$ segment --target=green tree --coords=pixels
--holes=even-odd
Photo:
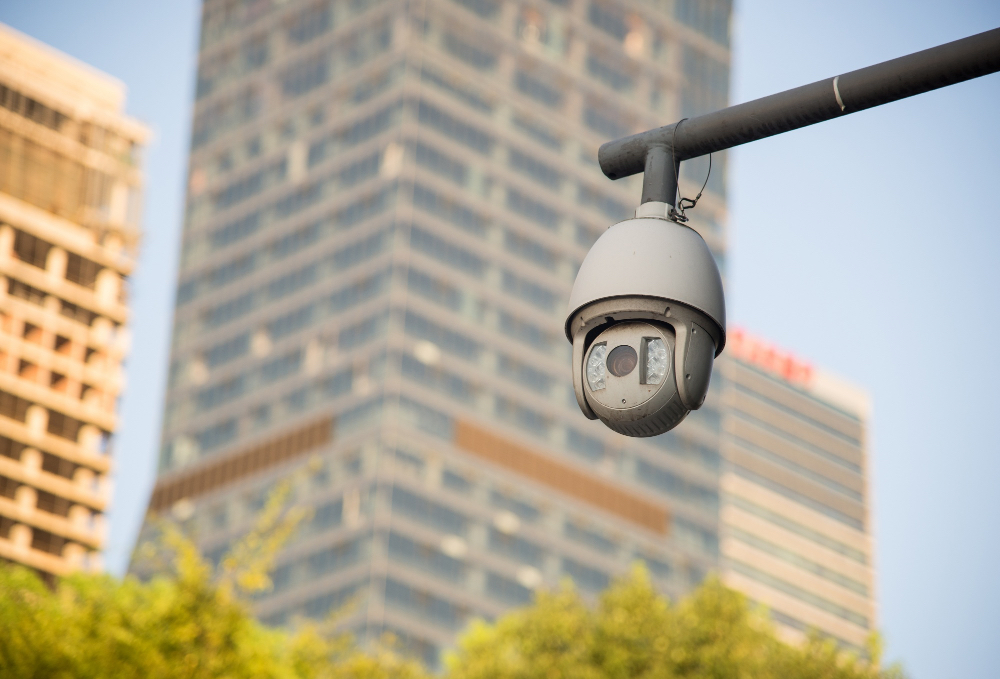
[[[706,679],[887,679],[901,674],[897,668],[880,669],[877,643],[873,637],[867,661],[839,650],[834,643],[815,636],[799,647],[779,641],[765,611],[752,608],[744,596],[725,587],[716,579],[711,579],[673,608],[655,591],[643,566],[639,565],[605,592],[594,609],[589,609],[569,583],[556,592],[539,594],[534,606],[505,615],[493,624],[474,623],[446,660],[449,679]]]
[[[132,577],[121,580],[105,575],[77,574],[62,579],[55,590],[47,588],[30,570],[0,564],[0,677],[60,679],[110,677],[172,678],[426,679],[430,676],[417,662],[395,653],[388,644],[365,651],[336,630],[336,616],[321,622],[303,622],[291,630],[271,630],[252,618],[249,597],[269,588],[273,558],[307,513],[288,504],[292,486],[283,483],[271,494],[252,531],[235,545],[214,570],[175,524],[163,523],[157,545],[143,547],[150,563],[159,562],[158,575],[145,582]],[[502,616],[493,623],[473,621],[445,662],[447,679],[838,679],[888,679],[902,675],[896,668],[881,669],[878,637],[873,637],[865,660],[839,650],[833,642],[814,636],[800,646],[779,641],[765,611],[751,607],[745,597],[712,578],[674,607],[655,591],[643,566],[638,565],[589,607],[568,582],[553,592],[540,592],[532,606]]]
[[[251,616],[246,595],[271,586],[267,574],[275,554],[304,514],[286,506],[289,486],[282,486],[272,495],[260,515],[255,530],[235,545],[216,573],[175,525],[163,523],[156,556],[165,560],[164,572],[144,583],[133,577],[119,580],[107,575],[75,574],[61,580],[55,590],[50,590],[31,572],[18,566],[0,566],[0,677],[76,679],[119,677],[158,679],[187,678],[422,679],[428,675],[419,664],[383,648],[366,653],[358,649],[349,637],[333,633],[328,622],[303,624],[293,631],[268,629]]]

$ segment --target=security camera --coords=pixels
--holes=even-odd
[[[675,214],[667,202],[647,202],[637,209],[635,217],[611,226],[595,243],[582,264],[571,293],[565,331],[573,347],[573,383],[577,401],[585,417],[599,419],[612,430],[633,438],[659,435],[677,426],[691,411],[700,408],[707,394],[713,362],[725,346],[725,306],[721,276],[707,244],[695,230],[673,219]]]

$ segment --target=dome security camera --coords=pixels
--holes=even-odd
[[[634,437],[650,437],[669,431],[705,402],[713,362],[725,346],[725,305],[721,277],[709,248],[698,232],[672,219],[671,206],[663,202],[647,202],[637,209],[635,217],[613,225],[598,239],[582,263],[571,293],[565,331],[573,347],[573,385],[580,409],[590,419],[599,419],[615,432]]]

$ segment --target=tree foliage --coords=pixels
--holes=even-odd
[[[428,674],[417,662],[403,658],[385,647],[362,653],[347,636],[333,632],[328,621],[303,624],[291,631],[268,629],[251,616],[247,595],[270,587],[267,575],[276,552],[303,515],[285,505],[289,487],[281,486],[270,498],[251,533],[237,543],[216,571],[199,555],[193,543],[173,524],[162,523],[159,542],[147,557],[163,559],[163,573],[145,582],[132,577],[119,580],[107,575],[75,574],[62,579],[55,590],[50,590],[27,568],[0,565],[0,678],[78,679],[123,677],[147,679],[199,678],[256,679],[423,679]]]
[[[539,594],[533,606],[505,615],[493,624],[478,622],[473,624],[447,659],[448,679],[787,679],[885,679],[902,676],[899,668],[880,669],[877,637],[871,639],[866,660],[840,650],[833,642],[812,635],[804,645],[788,645],[778,639],[765,611],[752,608],[744,596],[723,586],[717,579],[711,579],[673,608],[654,589],[644,568],[638,564],[629,576],[614,583],[591,610],[568,583],[557,591]]]
[[[0,565],[0,676],[49,679],[105,677],[177,678],[426,679],[431,675],[415,661],[403,657],[385,645],[364,651],[335,629],[336,620],[303,623],[290,630],[271,630],[252,618],[248,597],[270,587],[268,574],[277,551],[305,515],[286,506],[290,486],[282,485],[272,494],[252,530],[214,570],[176,526],[164,522],[158,544],[144,558],[162,561],[159,575],[143,582],[131,576],[121,581],[106,575],[76,574],[63,579],[53,591],[25,568]],[[591,608],[568,583],[553,592],[540,592],[532,606],[504,615],[493,623],[473,622],[446,660],[447,679],[891,679],[901,672],[880,669],[877,638],[873,637],[866,661],[842,652],[831,642],[814,637],[798,647],[779,642],[765,612],[752,608],[744,597],[711,579],[674,607],[655,591],[644,568],[639,565],[605,592]]]

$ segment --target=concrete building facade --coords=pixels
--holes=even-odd
[[[720,570],[726,583],[768,607],[780,630],[791,640],[801,639],[811,628],[836,639],[845,647],[862,650],[875,625],[873,550],[870,520],[867,435],[870,406],[865,392],[743,331],[733,331],[721,369],[723,381],[723,471],[720,481]]]
[[[133,267],[138,236],[141,183],[139,152],[147,134],[141,125],[123,115],[124,88],[119,82],[6,27],[0,26],[0,345],[0,559],[25,564],[49,579],[78,568],[101,569],[100,554],[104,539],[104,514],[109,498],[111,461],[108,441],[116,428],[116,404],[123,385],[121,365],[127,349],[128,310],[125,280]]]
[[[603,228],[631,214],[639,197],[639,181],[607,182],[596,163],[596,149],[605,140],[727,104],[729,0],[656,2],[427,0],[413,2],[206,0],[203,13],[185,228],[159,474],[149,509],[187,522],[207,554],[217,560],[250,523],[276,482],[292,480],[296,502],[311,508],[312,517],[278,559],[273,589],[255,603],[262,620],[281,625],[298,616],[321,617],[350,599],[363,601],[344,622],[367,638],[391,631],[431,662],[472,616],[491,618],[530,601],[534,590],[570,576],[589,597],[641,558],[662,591],[677,597],[719,568],[724,379],[715,379],[705,407],[673,432],[648,440],[627,440],[581,417],[569,379],[570,348],[562,333],[564,306],[580,262]],[[691,220],[725,268],[725,157],[716,156],[707,192]],[[708,162],[685,163],[683,188],[698,190]]]

